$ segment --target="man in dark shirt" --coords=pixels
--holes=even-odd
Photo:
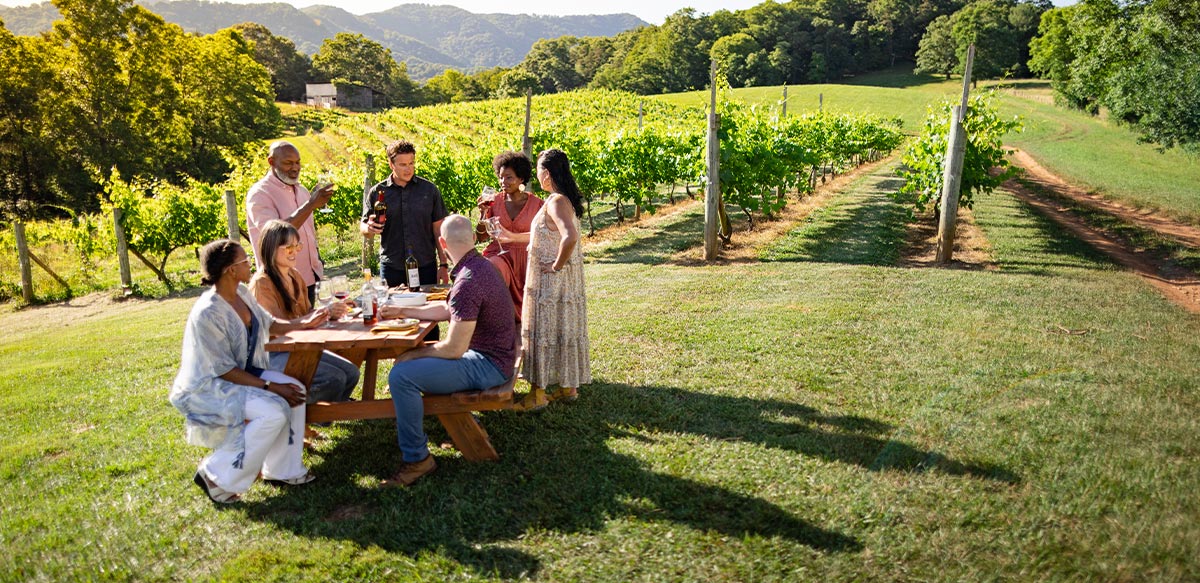
[[[430,181],[415,175],[415,147],[410,141],[400,140],[389,145],[386,151],[391,172],[389,177],[371,188],[364,196],[360,232],[366,237],[381,234],[381,274],[391,287],[407,283],[405,264],[410,252],[417,261],[421,284],[449,283],[448,261],[436,242],[441,222],[448,215],[440,190]],[[376,222],[374,206],[381,196],[387,208],[386,222]]]
[[[422,393],[444,394],[468,390],[481,390],[504,384],[513,375],[516,358],[516,330],[511,296],[500,272],[474,249],[474,230],[466,217],[454,213],[442,222],[439,243],[455,264],[453,272],[454,280],[446,303],[439,302],[417,307],[384,306],[381,316],[385,318],[406,317],[450,322],[446,339],[402,354],[389,373],[389,385],[395,409],[398,440],[404,464],[385,485],[409,485],[436,468],[422,424],[424,415]]]

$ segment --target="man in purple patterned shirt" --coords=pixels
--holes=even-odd
[[[475,250],[473,229],[467,217],[455,214],[442,220],[439,243],[455,264],[451,274],[454,282],[446,303],[434,303],[418,307],[384,307],[381,318],[408,317],[449,322],[447,337],[439,342],[404,353],[398,358],[389,375],[389,385],[395,409],[398,440],[404,463],[392,478],[383,483],[388,486],[409,485],[437,467],[428,449],[428,440],[422,426],[424,414],[422,394],[444,394],[469,390],[481,390],[504,384],[513,375],[516,356],[516,330],[511,297],[501,275],[492,264]]]

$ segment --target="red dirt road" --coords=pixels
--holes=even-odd
[[[1171,264],[1159,257],[1130,248],[1125,242],[1098,230],[1057,202],[1039,197],[1034,191],[1014,179],[1004,185],[1019,198],[1075,236],[1107,255],[1117,263],[1141,276],[1170,300],[1193,313],[1200,313],[1200,277],[1190,271]],[[1024,179],[1065,198],[1117,217],[1126,222],[1176,240],[1189,247],[1200,248],[1200,228],[1111,202],[1068,183],[1043,167],[1025,152],[1017,150],[1012,157],[1013,162],[1025,170]]]

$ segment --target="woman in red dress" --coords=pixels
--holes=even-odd
[[[497,217],[501,228],[496,238],[491,241],[482,253],[500,272],[508,286],[516,310],[514,316],[519,321],[522,311],[526,273],[529,233],[533,219],[544,203],[543,199],[533,195],[527,187],[532,175],[532,163],[522,152],[505,151],[493,159],[493,168],[497,176],[501,191],[490,201],[480,198],[479,202],[482,218],[476,228],[477,241],[488,241],[488,236],[481,220]]]

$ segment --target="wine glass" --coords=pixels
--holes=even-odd
[[[331,278],[332,295],[337,301],[344,302],[349,296],[349,289],[348,278],[342,274]]]
[[[496,255],[502,255],[508,252],[498,238],[502,231],[499,217],[492,217],[487,219],[484,219],[485,227],[490,236],[496,241],[501,251]]]
[[[332,323],[333,319],[331,314],[330,307],[333,301],[333,287],[331,281],[317,281],[315,285],[316,296],[319,305],[330,313],[329,319],[321,327],[332,327]]]
[[[378,275],[371,280],[371,284],[375,290],[377,299],[380,304],[386,303],[389,295],[389,288],[385,280],[382,275]]]
[[[323,172],[318,175],[317,181],[312,188],[312,192],[315,192],[327,186],[332,186],[334,182],[332,175],[328,172]],[[317,211],[326,214],[334,212],[327,204]]]
[[[480,219],[483,220],[488,209],[497,196],[498,194],[497,190],[491,186],[485,186],[482,190],[479,198],[480,200],[479,207],[480,215]]]

